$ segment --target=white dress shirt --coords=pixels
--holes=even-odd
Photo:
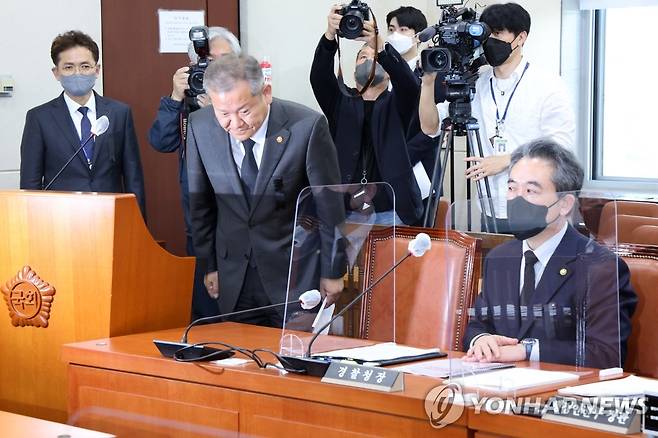
[[[527,240],[524,240],[522,244],[522,254],[529,250],[532,250],[538,260],[534,265],[535,277],[535,288],[536,288],[549,261],[565,234],[569,223],[565,223],[560,231],[543,243],[538,248],[533,249],[528,245]],[[519,293],[522,291],[524,280],[525,258],[521,257]]]
[[[476,83],[476,92],[472,105],[472,115],[478,120],[483,148],[484,156],[510,154],[520,146],[539,137],[549,137],[566,147],[573,150],[575,145],[575,117],[570,96],[561,78],[545,74],[541,69],[522,58],[519,64],[509,78],[499,79],[494,76],[493,69],[489,67],[483,69]],[[498,174],[488,177],[497,218],[507,218],[506,203],[506,195],[509,175],[506,170]],[[496,133],[496,106],[501,119],[516,83],[519,87],[515,91],[506,116],[502,136],[506,141],[505,151],[495,151],[490,140]],[[442,120],[447,114],[447,104],[438,104],[439,112]],[[485,185],[480,181],[482,196],[486,196]],[[496,104],[492,97],[490,79],[492,83]],[[519,83],[527,63],[528,67]],[[487,203],[485,208],[490,216]]]
[[[269,120],[270,112],[270,108],[268,105],[268,114],[259,128],[250,138],[250,139],[254,141],[253,151],[255,160],[258,168],[260,169],[260,165],[262,158]],[[245,154],[245,149],[241,141],[238,140],[231,136],[230,137],[232,153],[239,174],[241,177],[241,167]]]
[[[420,60],[420,56],[418,55],[413,58],[405,62],[409,63],[408,64],[411,70],[414,71],[417,66],[418,61]]]
[[[77,131],[78,138],[81,138],[81,124],[83,116],[81,112],[78,111],[78,109],[84,106],[88,108],[87,116],[91,123],[92,128],[93,127],[97,118],[96,115],[96,105],[95,96],[93,92],[88,101],[84,105],[80,105],[69,97],[65,92],[64,95],[64,99],[68,109],[73,122]],[[85,138],[80,140],[86,140]]]

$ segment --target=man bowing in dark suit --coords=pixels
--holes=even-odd
[[[130,108],[123,103],[100,96],[92,90],[100,71],[98,45],[87,35],[78,31],[70,31],[55,37],[51,47],[51,57],[55,66],[52,70],[55,77],[62,85],[64,92],[55,99],[28,111],[21,146],[20,189],[40,190],[52,183],[49,189],[64,191],[135,193],[143,215],[145,211],[144,184],[139,149]],[[80,146],[90,137],[93,123],[104,114],[109,120],[109,128],[105,133],[89,141],[62,173],[53,181],[55,176]]]
[[[538,139],[519,148],[511,156],[507,201],[507,210],[510,228],[516,239],[502,244],[490,251],[485,260],[483,286],[470,318],[465,339],[468,360],[501,362],[529,360],[602,368],[622,366],[631,329],[631,318],[637,303],[637,297],[631,286],[629,270],[625,262],[607,249],[580,233],[568,222],[577,209],[578,193],[582,186],[584,173],[573,153],[549,139]]]
[[[189,120],[187,143],[187,161],[190,198],[190,212],[194,243],[197,256],[206,260],[206,286],[210,295],[217,299],[221,313],[254,308],[285,301],[297,196],[304,187],[338,184],[340,180],[336,154],[326,121],[322,115],[302,105],[273,98],[271,86],[265,83],[258,61],[252,56],[228,54],[212,62],[205,72],[204,86],[213,105],[192,113]],[[333,301],[343,289],[342,268],[330,247],[335,241],[323,246],[319,290]],[[282,317],[277,310],[246,314],[240,322],[281,327]]]

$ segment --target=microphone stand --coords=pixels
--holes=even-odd
[[[188,343],[188,333],[193,327],[206,322],[211,322],[227,317],[239,315],[256,311],[265,310],[287,305],[298,303],[301,300],[298,299],[287,302],[269,305],[261,307],[236,311],[228,313],[206,317],[203,317],[195,320],[188,325],[185,330],[180,343]]]
[[[335,315],[314,334],[309,343],[304,357],[284,356],[279,357],[281,362],[286,362],[286,367],[297,370],[300,373],[320,377],[324,375],[330,364],[332,358],[325,358],[321,359],[312,357],[311,354],[312,345],[323,330],[330,326],[334,321],[352,307],[367,293],[371,291],[376,286],[402,263],[413,254],[409,251],[405,256],[398,261],[371,285],[359,294],[339,312]]]
[[[188,332],[194,327],[202,323],[214,322],[223,318],[248,313],[250,312],[264,310],[292,304],[299,303],[300,299],[296,299],[287,302],[275,304],[217,315],[207,317],[199,318],[191,322],[186,328],[180,342],[176,342],[154,339],[153,342],[159,350],[163,356],[173,358],[180,356],[184,359],[189,360],[204,358],[201,360],[214,360],[227,358],[233,355],[232,350],[222,350],[206,346],[196,345],[188,343]]]
[[[90,140],[96,136],[92,133],[81,145],[69,159],[65,164],[51,180],[46,186],[43,190],[45,191],[49,189],[51,186],[57,179],[60,175],[68,166],[84,147],[88,144]]]

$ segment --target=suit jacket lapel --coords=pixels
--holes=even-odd
[[[282,107],[274,100],[271,106],[265,142],[262,156],[251,204],[251,215],[255,211],[280,160],[282,156],[290,137],[290,132],[286,127],[287,117]]]
[[[551,257],[543,272],[540,280],[536,288],[531,301],[533,305],[544,305],[549,303],[554,296],[568,279],[575,273],[572,264],[578,257],[578,247],[577,236],[572,235],[578,231],[574,231],[569,225],[562,240]],[[532,308],[528,308],[528,318],[522,325],[519,334],[518,339],[522,339],[530,328],[533,321]]]
[[[108,132],[111,131],[111,127],[114,123],[112,113],[106,100],[94,92],[95,97],[96,101],[96,117],[97,119],[104,115],[107,116],[110,122],[110,128],[108,128]],[[101,149],[105,143],[104,139],[108,136],[103,135],[97,136],[94,141],[94,148],[92,160],[92,169],[95,168],[97,159],[98,159]]]
[[[62,93],[55,103],[52,114],[56,124],[71,147],[71,154],[73,154],[81,145],[77,132]],[[83,165],[85,169],[89,169],[83,154],[79,152],[78,158]]]

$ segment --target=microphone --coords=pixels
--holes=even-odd
[[[43,190],[48,190],[57,179],[60,175],[68,166],[72,161],[87,144],[95,137],[101,135],[106,132],[109,126],[109,121],[108,116],[104,115],[98,118],[92,127],[90,136],[85,140],[75,152],[62,167],[53,178],[46,186]]]
[[[359,301],[365,294],[369,292],[375,287],[400,265],[411,256],[418,257],[422,257],[431,247],[431,238],[425,233],[419,233],[408,245],[408,253],[383,274],[371,285],[359,294],[339,312],[335,315],[325,324],[317,330],[312,337],[309,343],[304,357],[281,356],[280,361],[288,368],[298,370],[299,373],[319,377],[323,376],[330,364],[331,358],[313,358],[311,355],[312,346],[318,336],[338,318]]]
[[[417,37],[419,41],[424,43],[428,41],[435,36],[438,31],[436,26],[430,26],[425,29],[417,34]]]
[[[307,310],[317,306],[322,300],[321,294],[318,290],[314,289],[305,292],[297,299],[286,302],[232,312],[206,317],[199,318],[191,322],[186,328],[180,342],[176,342],[157,340],[152,340],[163,355],[167,357],[173,357],[177,350],[186,349],[184,359],[190,359],[197,357],[205,356],[211,353],[224,353],[227,355],[220,357],[211,357],[214,359],[230,357],[232,354],[230,351],[220,350],[205,346],[192,349],[188,341],[188,333],[194,327],[202,323],[214,322],[223,318],[257,311],[270,309],[282,306],[300,303],[302,308]]]
[[[415,257],[422,257],[431,247],[431,240],[428,234],[424,233],[418,233],[414,239],[409,242],[408,247],[408,252]]]
[[[182,343],[188,343],[188,332],[195,326],[204,323],[215,321],[225,317],[239,315],[256,311],[264,310],[301,302],[302,308],[308,310],[318,305],[321,301],[321,294],[316,288],[305,292],[297,299],[286,302],[238,311],[231,312],[223,314],[199,318],[193,321],[187,326],[181,339]]]

